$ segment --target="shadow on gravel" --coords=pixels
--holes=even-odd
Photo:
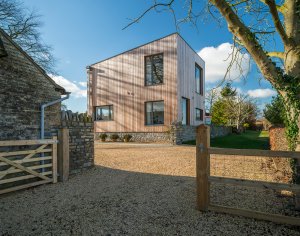
[[[204,214],[196,210],[196,203],[195,178],[188,177],[141,173],[108,168],[103,166],[95,166],[89,170],[70,178],[69,182],[41,186],[26,191],[22,191],[0,198],[0,235],[250,235],[299,235],[299,229],[270,223],[209,212]]]

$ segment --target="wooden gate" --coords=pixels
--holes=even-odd
[[[57,137],[53,137],[52,139],[36,140],[27,140],[5,141],[0,141],[0,194],[2,194],[51,182],[56,183],[57,181]]]

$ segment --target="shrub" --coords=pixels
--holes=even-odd
[[[111,133],[110,138],[112,141],[117,141],[119,139],[119,135],[117,134],[112,134]]]
[[[250,125],[249,123],[244,123],[243,126],[245,129],[249,129]]]
[[[100,137],[101,141],[105,142],[103,141],[106,141],[106,138],[109,136],[105,133],[103,133],[99,135],[99,139]]]
[[[129,142],[132,137],[133,136],[129,134],[125,134],[124,137],[123,137],[125,142]]]

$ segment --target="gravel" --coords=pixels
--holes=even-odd
[[[71,177],[69,181],[64,183],[50,184],[6,195],[0,197],[0,235],[137,235],[288,235],[300,235],[300,228],[289,226],[211,212],[203,213],[195,210],[195,198],[196,194],[195,181],[195,148],[186,146],[151,145],[143,144],[138,145],[132,144],[106,144],[96,143],[95,148],[96,153],[95,162],[96,166],[89,170]]]

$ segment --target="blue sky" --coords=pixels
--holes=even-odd
[[[53,46],[53,53],[58,60],[57,67],[59,76],[54,79],[73,92],[66,104],[70,110],[82,112],[86,111],[85,83],[86,79],[86,66],[129,49],[177,31],[171,14],[153,12],[144,17],[141,22],[125,30],[121,29],[131,21],[129,19],[137,16],[152,3],[152,0],[87,0],[83,1],[79,0],[24,0],[25,6],[38,11],[44,24],[42,28],[42,34],[45,42]],[[225,23],[220,27],[214,20],[203,18],[198,20],[198,29],[188,24],[181,25],[179,32],[195,51],[199,52],[205,58],[208,71],[206,87],[210,88],[215,86],[220,79],[220,74],[224,73],[227,64],[222,58],[227,58],[228,50],[233,37],[228,31]],[[271,87],[267,81],[258,82],[261,76],[252,62],[247,81],[240,80],[233,84],[238,90],[257,98],[261,107],[270,100],[272,94]],[[181,14],[182,10],[179,6],[175,8]],[[231,73],[236,74],[237,70]]]

